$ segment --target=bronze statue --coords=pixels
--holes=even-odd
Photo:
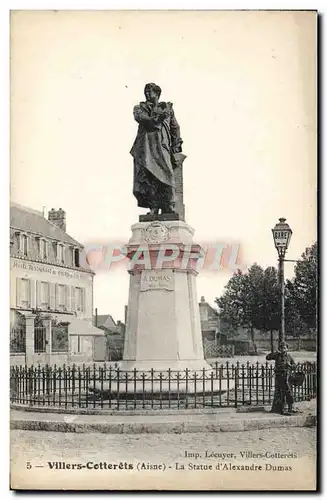
[[[175,214],[176,188],[174,170],[181,165],[185,157],[182,153],[182,140],[180,136],[180,128],[174,114],[172,102],[159,102],[161,88],[153,83],[147,83],[144,90],[146,101],[134,106],[133,116],[139,125],[137,135],[130,153],[134,159],[134,174],[133,193],[138,202],[138,206],[145,208],[150,208],[150,215],[159,214],[159,209],[164,214]]]

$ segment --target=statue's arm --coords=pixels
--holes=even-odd
[[[276,353],[274,352],[269,353],[266,357],[266,360],[276,360]]]
[[[180,127],[175,116],[173,109],[171,109],[170,126],[171,137],[172,145],[173,152],[177,153],[182,151],[182,147],[181,147],[183,142],[180,136]]]
[[[133,110],[133,115],[135,120],[139,123],[152,123],[153,120],[152,119],[140,106],[136,105]]]
[[[159,124],[160,122],[164,120],[164,113],[157,114],[157,113],[151,116],[138,105],[137,104],[134,108],[133,112],[134,118],[139,124],[142,124],[150,126],[155,126]]]

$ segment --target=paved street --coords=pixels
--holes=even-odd
[[[264,489],[262,479],[267,488],[282,488],[283,484],[290,485],[291,489],[302,487],[306,489],[314,488],[315,464],[315,428],[280,428],[266,430],[227,433],[159,434],[123,435],[58,433],[52,432],[12,431],[11,437],[13,472],[19,470],[27,474],[28,478],[36,477],[41,481],[53,481],[56,474],[56,482],[76,479],[84,481],[92,474],[92,482],[96,475],[98,483],[92,483],[94,487],[136,488],[140,487],[165,487],[178,479],[181,488],[200,487],[199,481],[206,474],[206,488],[241,488],[241,483],[235,482],[238,477],[241,482],[243,471],[216,472],[217,463],[233,465],[249,464],[260,465],[270,471],[251,474],[246,472],[246,481],[254,480],[254,484],[246,482],[253,488]],[[90,462],[97,463],[103,462],[132,464],[134,471],[103,471],[97,470],[71,471],[61,470],[56,472],[49,469],[48,461],[86,464]],[[161,464],[165,466],[166,472],[160,471],[136,470],[143,462],[145,467]],[[202,467],[211,465],[214,471],[197,472],[202,463]],[[277,457],[276,453],[289,453],[289,457]],[[29,461],[33,467],[26,472],[26,465]],[[187,472],[189,462],[194,466],[191,472]],[[186,468],[176,470],[176,463]],[[133,481],[134,486],[128,485],[128,477]],[[257,453],[269,454],[258,458]],[[283,467],[278,472],[273,467]],[[146,486],[141,481],[147,478]],[[262,477],[260,488],[260,475],[264,473]],[[279,478],[276,484],[276,474]],[[153,485],[151,478],[156,481]],[[39,465],[44,467],[35,469]],[[219,483],[222,477],[224,482]]]

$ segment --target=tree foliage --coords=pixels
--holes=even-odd
[[[273,331],[279,330],[281,317],[281,304],[279,279],[277,270],[273,267],[263,268],[257,264],[253,264],[244,274],[239,269],[229,280],[221,297],[216,299],[220,312],[221,322],[230,330],[242,327],[250,330],[254,342],[254,329],[270,333],[272,339]],[[285,321],[286,333],[298,336],[308,332],[308,328],[315,329],[316,325],[317,297],[317,243],[305,250],[295,267],[295,275],[293,279],[287,281],[285,288]]]
[[[318,274],[318,266],[317,243],[316,241],[312,246],[307,248],[296,265],[294,270],[295,274],[294,279],[288,283],[288,290],[290,299],[298,312],[299,318],[308,329],[316,329],[317,317],[317,296]]]

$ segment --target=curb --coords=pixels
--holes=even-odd
[[[190,409],[164,408],[159,410],[157,409],[135,409],[128,410],[124,409],[120,410],[114,410],[103,408],[94,408],[91,406],[87,408],[70,407],[66,408],[62,407],[58,408],[54,407],[48,407],[33,405],[35,406],[29,406],[17,404],[11,404],[9,409],[29,413],[39,413],[54,414],[85,415],[89,416],[93,415],[114,416],[158,416],[159,412],[161,416],[164,415],[205,415],[210,414],[221,415],[233,413],[237,413],[241,408],[226,407],[224,408],[194,408]],[[265,411],[265,407],[261,406],[255,411]],[[246,409],[242,411],[245,413]]]
[[[142,422],[124,423],[115,423],[107,421],[94,423],[88,422],[72,422],[49,420],[29,420],[18,418],[11,420],[10,427],[13,430],[46,431],[52,432],[75,433],[92,433],[123,434],[170,433],[174,434],[189,433],[233,432],[260,430],[268,428],[303,427],[312,427],[316,425],[316,415],[297,415],[285,417],[281,416],[244,419],[240,418],[226,419],[221,418],[214,422],[208,422],[204,414],[201,420],[190,422],[165,422],[146,419]]]

